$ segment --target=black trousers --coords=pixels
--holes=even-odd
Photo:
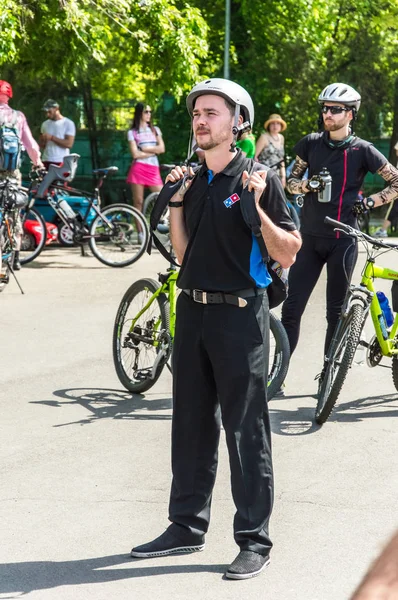
[[[169,510],[170,528],[178,537],[190,543],[203,538],[209,527],[212,492],[216,477],[221,420],[225,431],[230,463],[232,495],[236,508],[234,523],[234,538],[241,548],[267,555],[272,545],[267,530],[273,502],[273,480],[270,424],[266,398],[269,346],[269,314],[267,293],[247,300],[247,307],[241,308],[229,304],[205,305],[196,303],[184,293],[178,297],[175,339],[173,353],[172,485]]]
[[[318,280],[324,265],[327,264],[327,285],[326,300],[327,308],[326,312],[327,328],[324,350],[326,354],[334,333],[357,258],[358,251],[356,242],[344,235],[340,239],[320,237],[302,234],[302,246],[297,255],[296,261],[290,269],[289,276],[289,290],[288,297],[282,306],[282,321],[289,339],[291,355],[293,353],[298,343],[301,319],[310,296]]]

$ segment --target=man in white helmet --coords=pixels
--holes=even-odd
[[[268,563],[271,544],[268,529],[273,499],[273,483],[270,424],[266,401],[269,343],[269,310],[266,290],[271,278],[261,256],[257,242],[242,217],[240,201],[244,184],[253,190],[263,235],[269,254],[287,268],[293,263],[301,241],[287,210],[283,189],[276,174],[259,166],[259,171],[249,175],[254,162],[235,149],[235,140],[244,124],[252,126],[254,115],[253,103],[248,93],[236,83],[222,79],[210,79],[195,86],[187,97],[187,105],[197,143],[205,151],[205,161],[193,179],[185,181],[169,202],[172,245],[181,266],[177,285],[183,290],[178,299],[173,358],[172,486],[169,509],[170,526],[158,539],[132,549],[132,557],[150,557],[202,550],[210,518],[210,508],[217,467],[218,445],[222,420],[225,431],[230,461],[232,493],[235,505],[234,537],[241,551],[225,573],[228,578],[244,579],[258,575]],[[165,180],[174,183],[183,180],[185,168],[176,167]]]
[[[288,190],[293,194],[304,194],[304,203],[301,213],[301,230],[303,244],[296,261],[289,273],[289,293],[282,309],[282,321],[288,335],[292,354],[298,343],[301,319],[310,296],[326,263],[327,267],[327,330],[324,349],[325,356],[331,341],[341,310],[349,283],[357,258],[357,247],[351,238],[337,232],[323,222],[326,216],[358,228],[354,207],[365,176],[368,172],[377,173],[389,184],[384,190],[364,199],[364,207],[369,208],[393,201],[398,195],[398,170],[370,143],[354,135],[353,126],[361,101],[360,94],[350,86],[342,83],[334,83],[326,87],[318,98],[321,109],[322,132],[310,134],[301,139],[294,148],[296,159],[287,183]],[[319,176],[324,168],[329,172],[328,176]],[[302,179],[307,168],[309,172],[308,179]]]

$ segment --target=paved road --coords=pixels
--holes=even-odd
[[[322,429],[313,425],[315,377],[321,366],[324,329],[324,276],[319,282],[304,318],[301,340],[288,374],[286,399],[271,402],[276,486],[276,501],[271,527],[274,544],[271,567],[262,576],[247,582],[223,581],[221,573],[238,552],[232,537],[233,507],[230,494],[227,455],[222,441],[219,472],[214,495],[212,522],[203,554],[134,561],[128,555],[131,546],[156,537],[167,524],[166,519],[170,478],[169,443],[171,419],[170,378],[166,373],[146,396],[130,396],[120,385],[113,369],[111,350],[112,325],[118,303],[129,283],[142,276],[154,275],[166,265],[159,256],[145,257],[128,269],[118,270],[104,267],[93,257],[80,257],[78,250],[48,249],[39,260],[21,272],[20,279],[26,293],[22,296],[13,282],[0,297],[1,346],[0,524],[0,599],[27,596],[33,600],[150,600],[237,600],[243,598],[274,600],[346,600],[388,535],[398,526],[396,506],[398,429],[398,400],[389,370],[356,366],[351,372],[334,415]],[[385,263],[398,268],[398,258],[390,254]]]

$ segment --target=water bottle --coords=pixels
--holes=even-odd
[[[60,199],[57,204],[57,208],[61,209],[65,215],[68,219],[75,219],[76,215],[75,213],[68,203],[65,199]]]
[[[386,324],[387,328],[388,328],[392,326],[394,321],[394,317],[390,307],[388,299],[384,293],[379,291],[376,293]]]
[[[323,167],[320,172],[319,175],[322,179],[325,185],[324,189],[320,190],[318,196],[318,200],[321,202],[326,203],[331,201],[332,179],[331,175],[327,168]]]

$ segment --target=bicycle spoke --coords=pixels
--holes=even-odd
[[[109,266],[125,266],[131,264],[140,257],[145,250],[148,240],[148,232],[144,217],[137,211],[128,206],[114,205],[103,210],[102,215],[93,222],[90,233],[91,234],[90,245],[95,256],[100,260]]]

